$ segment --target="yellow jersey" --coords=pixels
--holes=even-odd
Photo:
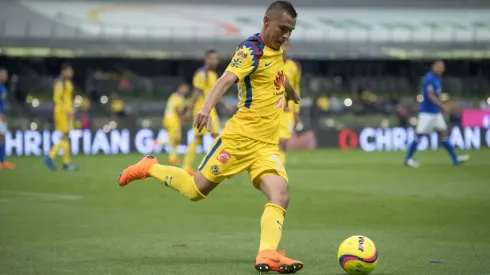
[[[201,67],[194,73],[193,80],[193,87],[202,91],[202,95],[198,97],[195,103],[193,112],[196,114],[200,111],[211,89],[217,80],[218,76],[216,72],[209,69],[205,67]],[[216,112],[213,107],[212,113]]]
[[[63,113],[69,111],[73,111],[73,85],[71,80],[64,79],[60,77],[55,80],[54,87],[54,94],[53,98],[54,104],[54,113]]]
[[[180,116],[182,113],[185,107],[185,97],[180,94],[176,92],[175,92],[168,98],[165,110],[164,119],[166,121],[171,121],[175,123],[180,123],[181,118]]]
[[[289,82],[299,96],[300,96],[300,90],[301,72],[301,68],[298,62],[296,62],[290,59],[288,59],[285,63],[284,71],[286,76],[287,76]],[[300,110],[299,104],[294,103],[291,99],[288,103],[289,108],[284,111],[289,112],[299,113],[299,108]]]
[[[259,34],[255,34],[238,46],[234,55],[226,70],[236,75],[238,79],[238,110],[234,116],[228,121],[223,131],[223,135],[234,134],[245,136],[249,138],[272,144],[277,144],[279,139],[278,131],[279,127],[280,117],[283,112],[285,101],[285,82],[283,54],[282,49],[276,50],[265,45]]]

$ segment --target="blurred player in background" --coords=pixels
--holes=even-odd
[[[7,102],[7,90],[5,86],[8,79],[8,73],[6,69],[0,67],[0,169],[13,169],[14,165],[6,161],[5,162],[6,150],[5,137],[7,130],[6,104]]]
[[[177,150],[177,146],[181,143],[182,127],[183,118],[185,106],[185,98],[189,91],[189,85],[185,83],[178,86],[177,91],[172,94],[169,98],[166,105],[165,112],[163,120],[163,126],[167,129],[169,138],[169,143],[171,147],[171,151],[169,153],[169,157],[168,162],[170,165],[174,165],[178,164]]]
[[[61,133],[62,137],[59,143],[53,146],[48,156],[44,156],[44,163],[52,170],[56,172],[57,168],[54,162],[54,159],[59,151],[62,150],[63,161],[63,169],[67,171],[75,171],[79,168],[75,165],[71,164],[70,153],[69,131],[73,129],[74,116],[73,99],[73,85],[72,80],[74,72],[72,66],[69,64],[63,64],[61,68],[61,73],[54,83],[54,93],[53,97],[54,105],[54,118],[55,130]]]
[[[279,133],[279,157],[284,166],[286,162],[286,154],[288,142],[291,138],[294,131],[299,121],[299,104],[297,104],[292,101],[288,101],[285,105],[283,114],[281,117]],[[284,62],[285,63],[284,72],[289,82],[293,87],[298,95],[299,97],[300,95],[301,68],[299,63],[294,61],[290,58],[291,42],[288,40],[282,45]]]
[[[435,130],[438,131],[442,139],[442,144],[449,154],[454,165],[458,165],[462,162],[469,161],[469,155],[457,155],[454,148],[453,144],[450,143],[448,129],[442,111],[447,112],[447,109],[439,98],[442,91],[442,76],[445,70],[445,63],[440,60],[434,62],[432,65],[431,71],[424,76],[422,84],[422,95],[423,99],[420,106],[416,129],[416,135],[409,149],[405,159],[405,165],[415,168],[419,167],[419,163],[413,160],[413,157],[417,149],[421,136],[428,135]]]
[[[179,192],[192,201],[202,200],[222,181],[246,170],[255,187],[263,192],[267,200],[261,220],[261,233],[259,250],[255,262],[255,268],[260,272],[274,271],[282,273],[294,273],[303,268],[303,263],[286,257],[285,253],[276,251],[282,236],[282,229],[285,215],[289,202],[288,179],[287,174],[278,156],[279,125],[284,106],[286,100],[291,99],[298,103],[299,97],[284,75],[284,63],[281,46],[288,39],[295,27],[297,14],[293,6],[288,1],[276,1],[269,6],[263,19],[263,27],[260,34],[256,34],[240,44],[226,70],[210,91],[203,106],[197,115],[194,125],[199,131],[205,127],[210,130],[212,122],[212,111],[220,99],[233,84],[238,83],[239,95],[238,111],[227,123],[222,133],[215,141],[210,152],[206,155],[193,178],[185,170],[172,166],[160,165],[154,157],[146,156],[140,162],[125,169],[120,175],[119,185],[124,186],[135,180],[151,177]]]
[[[192,117],[194,118],[201,109],[211,89],[217,80],[218,76],[216,71],[220,62],[218,53],[214,50],[208,50],[205,55],[204,66],[198,69],[193,76],[193,81],[194,93],[186,115],[186,120]],[[188,150],[183,162],[183,167],[189,174],[193,175],[195,171],[191,168],[195,158],[197,148],[202,142],[202,137],[209,132],[205,130],[199,132],[194,126],[194,139],[188,147]],[[220,123],[218,115],[214,107],[211,112],[212,122],[210,132],[215,139],[218,136],[220,131]],[[235,109],[222,101],[220,101],[231,113]]]

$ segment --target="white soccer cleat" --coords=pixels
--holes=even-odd
[[[408,159],[405,161],[405,165],[412,168],[417,168],[421,165],[420,164],[412,159]]]
[[[467,155],[458,155],[457,158],[459,163],[466,162],[470,160],[470,156],[466,154]]]

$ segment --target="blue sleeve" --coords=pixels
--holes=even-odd
[[[5,88],[6,87],[0,87],[0,114],[5,114],[6,112],[6,106],[7,92]]]

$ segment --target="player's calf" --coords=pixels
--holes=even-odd
[[[128,167],[120,174],[119,183],[120,186],[124,186],[134,181],[152,177],[165,185],[177,191],[187,198],[193,201],[198,201],[204,199],[208,193],[212,191],[216,187],[216,183],[211,182],[204,177],[201,173],[197,173],[195,177],[190,176],[184,169],[172,166],[160,165],[154,156],[145,156],[141,161]]]

